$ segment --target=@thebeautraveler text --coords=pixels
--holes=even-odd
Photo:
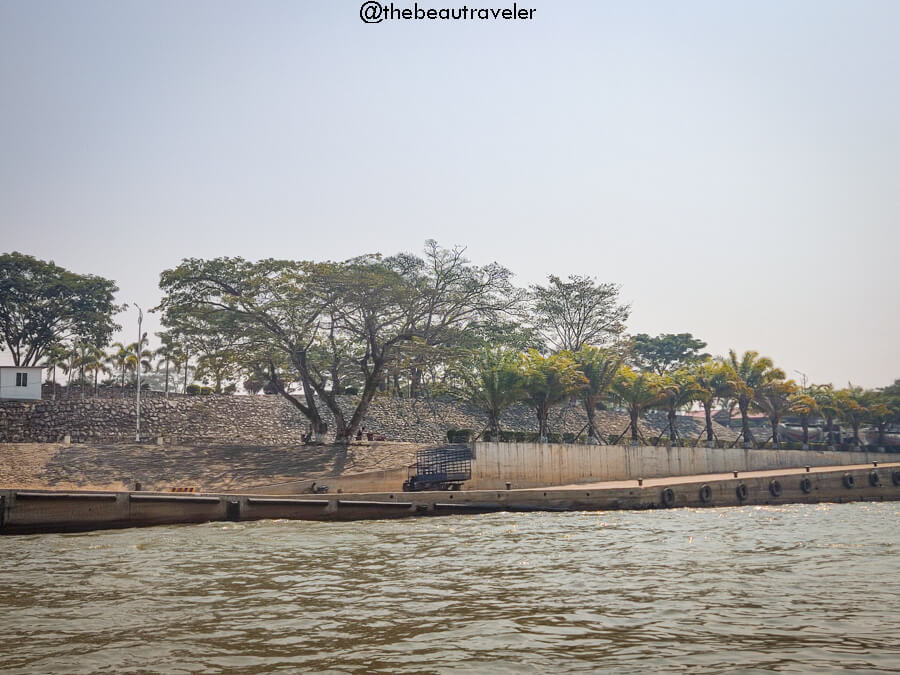
[[[411,7],[397,7],[393,3],[383,4],[374,0],[368,0],[361,5],[359,14],[362,21],[368,23],[380,23],[386,20],[457,20],[461,21],[476,20],[533,20],[536,8],[521,8],[514,2],[512,7],[490,8],[481,8],[464,5],[457,7],[423,7],[416,3]]]

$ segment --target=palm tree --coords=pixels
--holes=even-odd
[[[500,416],[505,409],[522,398],[523,373],[519,354],[499,349],[486,349],[475,356],[472,372],[465,374],[462,389],[463,397],[485,412],[488,418],[488,427],[494,440],[500,440]]]
[[[811,419],[820,413],[818,402],[813,394],[815,387],[796,392],[791,397],[790,412],[799,416],[803,432],[803,450],[809,449],[809,424]]]
[[[885,433],[887,425],[893,421],[897,416],[896,412],[890,404],[891,402],[888,396],[879,391],[866,391],[864,397],[866,410],[865,415],[865,420],[876,427],[878,434],[876,443],[879,450],[883,451],[885,446]]]
[[[791,397],[797,390],[797,385],[792,380],[784,381],[774,380],[761,385],[756,390],[752,405],[767,415],[771,426],[773,447],[778,449],[778,426],[782,418],[791,412],[792,401]]]
[[[104,354],[101,348],[85,341],[80,341],[75,345],[76,359],[76,365],[79,370],[81,385],[81,398],[84,399],[85,379],[85,371],[89,372],[93,371],[95,374],[95,390],[96,388],[96,377],[97,367],[101,364]]]
[[[696,399],[704,407],[707,442],[707,447],[714,447],[714,433],[712,423],[712,410],[716,402],[728,395],[727,368],[722,362],[711,359],[707,360],[690,367],[690,371],[693,377],[697,390]]]
[[[152,368],[152,363],[153,353],[145,347],[148,343],[146,331],[141,337],[140,342],[140,346],[137,342],[131,343],[126,347],[128,353],[125,360],[125,365],[126,369],[135,373],[135,386],[137,386],[137,370],[139,366],[142,372],[149,372]]]
[[[700,396],[700,390],[697,383],[690,372],[685,369],[681,369],[663,376],[662,385],[663,400],[661,407],[666,410],[669,429],[670,444],[674,446],[678,444],[678,435],[676,425],[677,411],[690,406]]]
[[[98,349],[99,355],[89,363],[86,367],[88,371],[93,373],[93,396],[96,397],[99,395],[99,384],[98,377],[101,372],[108,375],[112,373],[112,370],[106,365],[103,351]]]
[[[840,412],[839,397],[831,384],[811,386],[810,395],[816,400],[816,405],[820,412],[825,418],[828,443],[830,448],[835,448],[840,440],[835,430],[834,420],[840,417]]]
[[[66,351],[63,345],[55,342],[48,350],[45,359],[45,368],[52,370],[52,400],[55,400],[57,396],[57,388],[56,369],[64,365],[66,357]]]
[[[622,366],[611,390],[614,400],[626,408],[630,419],[629,424],[618,438],[620,439],[630,428],[631,432],[632,445],[639,445],[640,432],[639,427],[640,416],[647,410],[660,407],[664,400],[663,382],[659,376],[649,371],[637,372],[628,366]]]
[[[577,367],[586,378],[586,383],[580,392],[580,397],[585,409],[588,421],[588,443],[594,445],[602,442],[596,426],[596,411],[599,405],[606,399],[623,363],[623,355],[617,350],[613,348],[603,348],[586,345],[573,354]]]
[[[165,367],[165,397],[168,398],[169,388],[169,376],[170,364],[173,364],[175,360],[175,353],[177,349],[174,344],[174,340],[170,334],[163,332],[157,334],[161,341],[161,346],[154,352],[154,356],[159,359],[157,366],[157,372],[164,363]]]
[[[125,378],[130,351],[122,342],[116,342],[111,345],[113,351],[107,356],[106,361],[113,366],[116,370],[120,372],[120,386],[121,396],[125,397]]]
[[[727,379],[730,390],[730,395],[737,403],[742,417],[742,430],[739,437],[743,439],[744,448],[750,447],[750,443],[755,443],[749,426],[749,408],[755,397],[757,389],[772,382],[785,379],[785,374],[782,370],[775,368],[771,359],[767,357],[762,357],[755,351],[746,351],[739,360],[734,350],[729,350],[729,356],[725,363],[728,368]]]
[[[862,388],[849,385],[848,388],[843,389],[836,392],[837,403],[841,420],[850,426],[853,432],[853,441],[858,448],[862,445],[859,435],[859,430],[866,417],[867,411],[865,406],[864,393]]]
[[[532,349],[522,356],[522,389],[524,399],[532,405],[537,417],[540,442],[546,442],[548,430],[547,422],[550,408],[556,403],[577,392],[586,385],[588,379],[579,371],[570,351],[563,351],[544,358],[537,350]]]

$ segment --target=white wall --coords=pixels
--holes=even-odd
[[[38,367],[0,367],[0,399],[25,400],[41,400],[42,368]],[[16,373],[27,373],[27,387],[16,386]]]
[[[900,454],[754,449],[633,446],[601,446],[558,444],[478,442],[475,446],[475,458],[472,469],[472,479],[466,482],[466,489],[501,489],[507,480],[515,487],[534,487],[580,483],[704,474],[813,466],[825,466],[900,461]]]

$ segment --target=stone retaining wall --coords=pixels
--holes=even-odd
[[[195,442],[281,444],[298,444],[308,429],[308,422],[289,402],[278,396],[242,396],[210,395],[141,398],[141,439],[150,442],[162,435],[168,443]],[[132,398],[72,398],[32,402],[0,402],[0,442],[60,442],[68,434],[72,442],[134,441],[135,433],[135,404]],[[478,409],[461,402],[383,398],[374,399],[363,423],[366,430],[391,441],[426,443],[445,443],[448,429],[470,429],[480,433],[487,420]],[[550,430],[556,433],[584,433],[586,415],[579,404],[568,403],[553,409],[550,418]],[[506,411],[501,421],[503,430],[535,432],[536,422],[531,408],[519,404]],[[618,434],[628,425],[627,415],[615,412],[597,412],[598,426],[604,435]],[[645,437],[663,434],[666,423],[663,413],[650,413],[642,426]],[[684,438],[696,439],[703,429],[702,421],[682,416],[677,423]],[[733,439],[735,433],[719,425],[714,425],[720,439]],[[347,416],[355,403],[350,397],[342,397],[341,404]],[[325,419],[333,430],[332,416],[325,411]]]

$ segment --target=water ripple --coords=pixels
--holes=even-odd
[[[0,631],[0,659],[6,672],[169,672],[173,673],[364,672],[516,673],[680,670],[694,672],[740,672],[833,670],[895,671],[900,663],[900,587],[897,577],[898,504],[881,503],[601,513],[497,514],[347,523],[285,521],[169,527],[69,535],[0,538]]]

